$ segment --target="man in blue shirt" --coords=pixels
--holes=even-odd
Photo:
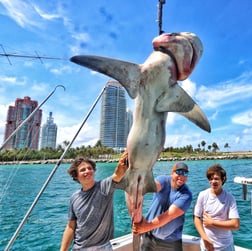
[[[186,184],[188,173],[189,173],[188,166],[182,162],[178,162],[173,167],[170,176],[164,175],[158,176],[155,181],[157,189],[157,191],[154,195],[152,203],[145,219],[144,219],[139,223],[134,223],[133,228],[134,234],[139,234],[146,233],[142,236],[143,240],[141,250],[144,251],[182,251],[182,233],[185,215],[191,204],[192,200],[192,194],[187,185]]]

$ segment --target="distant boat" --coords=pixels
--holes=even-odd
[[[249,185],[252,185],[252,178],[249,178],[236,176],[234,179],[234,182],[237,183]]]
[[[237,176],[234,178],[234,182],[237,183],[242,184],[243,199],[246,200],[247,200],[247,187],[248,185],[252,185],[252,178],[249,178]]]

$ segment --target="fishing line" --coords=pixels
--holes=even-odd
[[[57,162],[55,166],[48,177],[38,194],[30,207],[27,212],[20,224],[13,235],[11,239],[6,247],[4,251],[9,251],[14,242],[18,235],[33,209],[49,183],[53,176],[56,171],[60,165],[65,155],[69,149],[72,145],[74,141],[78,135],[85,123],[88,118],[95,107],[106,88],[106,85],[102,90],[93,104],[90,109],[74,136],[70,143],[68,144],[60,158]]]
[[[0,152],[4,147],[15,134],[17,134],[17,133],[26,122],[34,116],[34,115],[40,108],[52,95],[56,90],[59,87],[65,88],[63,85],[57,85],[53,90],[42,102],[25,120],[14,130],[4,142],[0,148]],[[5,195],[11,183],[17,172],[19,168],[17,168],[12,171],[8,177],[8,178],[3,188],[2,189],[0,198],[0,202],[1,202]]]

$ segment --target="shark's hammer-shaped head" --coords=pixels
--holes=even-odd
[[[203,51],[203,45],[201,41],[194,33],[188,32],[181,32],[177,33],[165,33],[153,39],[152,43],[155,50],[162,50],[169,53],[175,62],[177,69],[177,80],[184,80],[191,74],[202,55]]]

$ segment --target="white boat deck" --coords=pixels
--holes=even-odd
[[[113,248],[113,250],[122,251],[133,251],[132,248],[132,234],[130,234],[116,238],[111,241]],[[198,237],[187,235],[183,235],[183,251],[200,251],[200,245],[199,247],[200,238]]]
[[[111,241],[113,248],[113,250],[118,251],[133,251],[132,246],[132,234],[128,234],[114,239],[112,240]],[[187,235],[183,235],[183,251],[200,251],[200,238],[198,237]],[[235,246],[235,251],[252,251],[249,249],[244,248],[237,246]]]

